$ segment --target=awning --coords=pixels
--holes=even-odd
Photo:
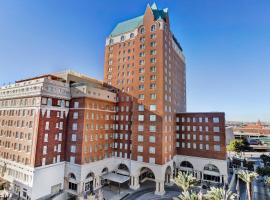
[[[106,179],[110,181],[122,184],[123,183],[129,180],[129,177],[127,176],[122,175],[114,173],[108,173],[104,175],[102,175],[103,180],[104,179]]]

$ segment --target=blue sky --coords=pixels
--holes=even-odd
[[[171,28],[183,47],[187,65],[187,101],[188,111],[225,111],[227,120],[254,121],[259,119],[270,122],[270,13],[270,1],[266,0],[172,0],[157,0],[158,7],[168,7],[170,16]],[[134,1],[120,0],[101,0],[97,1],[83,0],[23,0],[0,0],[0,85],[35,75],[67,69],[73,69],[99,79],[103,79],[103,62],[105,38],[118,22],[143,14],[147,3],[153,3],[153,1],[139,0]]]

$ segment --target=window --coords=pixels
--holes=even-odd
[[[112,40],[114,39],[110,39],[109,42],[110,45],[112,45],[114,41]]]
[[[141,156],[137,156],[137,161],[143,162],[143,157]]]
[[[46,155],[47,153],[47,146],[43,146],[43,155]]]
[[[144,139],[143,135],[138,135],[138,142],[143,142]]]
[[[144,90],[144,85],[139,85],[139,90]]]
[[[138,131],[144,131],[144,126],[142,125],[138,125]]]
[[[152,25],[151,28],[151,32],[155,31],[156,29],[156,25]]]
[[[139,152],[143,152],[143,146],[138,145],[140,146],[137,147],[137,151]]]
[[[74,102],[74,108],[79,108],[79,102]]]
[[[76,141],[76,134],[72,134],[71,142],[72,141]]]
[[[144,100],[144,94],[139,94],[139,97],[137,97],[141,100]]]
[[[138,105],[138,111],[144,111],[144,105]]]
[[[156,126],[152,125],[149,126],[149,131],[152,132],[156,132]]]
[[[209,144],[206,144],[205,147],[206,150],[209,150]]]
[[[48,134],[45,134],[44,137],[44,142],[48,142]]]
[[[144,121],[144,115],[138,115],[138,121]]]
[[[151,93],[153,94],[150,94],[150,98],[153,100],[157,98],[157,95],[155,93]]]
[[[156,38],[156,34],[151,34],[150,37],[152,39]]]
[[[49,130],[49,122],[46,122],[45,125],[45,130]]]
[[[214,136],[214,140],[215,142],[219,142],[220,140],[220,136]]]
[[[123,34],[121,37],[121,41],[124,41],[125,37]]]
[[[145,28],[143,27],[140,29],[140,33],[143,34],[145,33]]]
[[[213,123],[219,123],[219,117],[214,117],[213,119]]]
[[[70,152],[75,153],[76,151],[76,146],[75,145],[71,145]]]
[[[134,33],[130,33],[130,38],[134,38]]]
[[[46,163],[46,158],[42,158],[42,165],[43,167]]]
[[[149,163],[155,164],[155,158],[151,157],[149,159]]]
[[[151,73],[152,72],[156,72],[156,68],[157,67],[153,66],[151,67],[150,68]]]
[[[155,147],[149,147],[149,153],[151,154],[155,154]]]
[[[76,131],[78,127],[77,123],[73,123],[72,128],[72,130]]]
[[[220,132],[220,128],[218,127],[213,127],[213,131],[216,132]]]
[[[73,119],[78,119],[78,112],[74,112],[73,115]]]
[[[220,151],[221,150],[220,145],[214,145],[214,151]]]
[[[156,121],[156,115],[150,115],[150,121],[153,121],[151,122]]]
[[[151,143],[155,143],[155,136],[149,136],[149,142]]]
[[[73,164],[75,163],[75,157],[74,156],[70,156],[70,163],[74,163]]]
[[[155,104],[151,104],[150,107],[150,111],[156,111],[156,105]]]

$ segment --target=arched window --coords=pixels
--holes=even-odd
[[[183,167],[193,168],[193,166],[190,162],[186,161],[182,161],[184,162],[181,162],[180,166]]]
[[[215,165],[209,164],[205,166],[204,169],[204,170],[218,172],[219,174],[219,170]]]
[[[156,25],[155,24],[151,26],[151,32],[155,31],[156,29]]]
[[[143,34],[145,33],[145,28],[143,27],[140,29],[140,33]]]
[[[121,37],[121,41],[124,41],[125,37],[123,34]]]
[[[70,173],[69,176],[69,178],[75,179],[76,181],[76,176],[72,173]]]
[[[134,38],[134,33],[130,33],[130,38]]]
[[[114,41],[112,40],[114,39],[110,39],[109,44],[112,45]]]

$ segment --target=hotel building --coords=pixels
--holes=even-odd
[[[156,194],[162,196],[165,192],[164,185],[169,183],[178,171],[189,171],[200,180],[223,184],[227,182],[227,166],[225,144],[225,113],[186,113],[186,66],[182,48],[170,28],[168,9],[160,9],[154,4],[147,7],[144,15],[119,23],[113,30],[106,40],[104,70],[104,81],[99,81],[78,73],[70,71],[46,75],[25,80],[0,88],[0,172],[2,178],[10,183],[14,192],[25,199],[36,199],[47,198],[63,190],[70,195],[79,196],[100,188],[106,179],[114,182],[129,184],[130,188],[136,190],[147,181],[152,181],[156,187]]]

